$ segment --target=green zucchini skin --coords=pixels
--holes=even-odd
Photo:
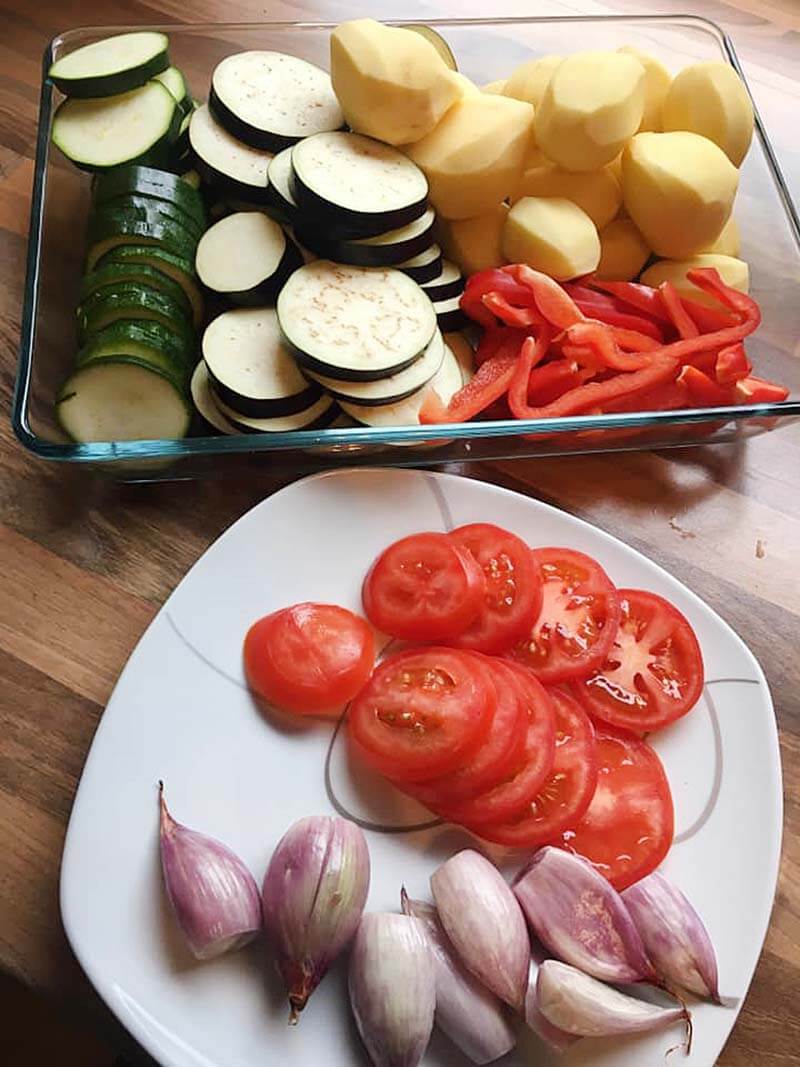
[[[127,244],[121,244],[109,249],[100,257],[96,258],[96,267],[98,271],[114,265],[141,265],[152,268],[177,283],[184,292],[193,310],[195,328],[199,328],[204,317],[204,301],[196,277],[194,265],[194,256],[188,257],[157,246],[132,241]]]
[[[115,72],[103,74],[66,77],[60,74],[58,70],[60,59],[50,66],[48,77],[59,90],[67,96],[79,99],[88,99],[101,98],[116,95],[139,87],[168,69],[170,65],[168,48],[170,43],[166,35],[152,33],[153,38],[161,38],[161,48],[148,59],[138,64]],[[115,35],[121,37],[131,35]]]
[[[88,234],[89,250],[87,256],[87,268],[92,269],[100,257],[116,245],[133,244],[148,244],[163,248],[193,263],[198,239],[177,222],[164,216],[143,219],[122,210],[110,209],[104,212],[96,212],[90,222]]]
[[[92,213],[89,225],[90,231],[95,220],[110,220],[116,217],[136,219],[156,225],[166,221],[180,226],[186,233],[189,238],[198,241],[205,231],[205,227],[175,203],[165,200],[137,194],[124,194],[115,200],[106,202],[96,207]]]
[[[153,322],[162,326],[177,337],[189,349],[194,343],[194,331],[184,305],[157,289],[140,283],[128,282],[109,286],[99,290],[81,302],[77,310],[79,338],[83,342],[115,321],[138,321]]]
[[[156,322],[140,321],[120,321],[111,324],[91,336],[79,351],[76,360],[76,367],[80,368],[101,360],[126,357],[144,360],[164,374],[171,377],[176,386],[184,390],[188,387],[189,375],[195,364],[195,354],[194,343],[188,343]]]
[[[114,169],[97,176],[93,188],[93,204],[99,206],[132,195],[143,196],[173,204],[187,214],[204,230],[207,225],[207,215],[203,199],[197,189],[184,179],[171,172],[145,166],[133,165]]]
[[[80,303],[84,303],[96,295],[119,286],[134,283],[163,293],[174,301],[188,320],[192,322],[193,308],[185,290],[180,283],[158,269],[143,263],[110,263],[104,267],[93,271],[83,277],[80,293]]]

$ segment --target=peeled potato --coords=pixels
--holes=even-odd
[[[600,280],[619,281],[628,281],[638,276],[650,255],[650,250],[641,233],[632,221],[626,218],[612,220],[599,234],[601,253],[596,275]]]
[[[562,197],[578,205],[592,220],[598,229],[605,227],[617,214],[622,202],[622,194],[620,184],[607,167],[594,172],[580,173],[567,171],[553,164],[531,168],[523,172],[514,199],[526,196],[543,197]]]
[[[641,64],[632,56],[617,52],[583,52],[568,57],[554,70],[537,112],[535,126],[536,143],[549,158],[569,171],[594,171],[612,161],[639,127],[643,113],[645,98],[645,72]]]
[[[360,19],[339,24],[330,37],[332,83],[348,124],[354,130],[394,145],[416,141],[431,131],[454,102],[462,95],[463,87],[432,44],[422,35],[405,29],[385,26],[371,19]]]
[[[489,94],[502,95],[506,84],[506,79],[500,79],[486,84],[481,87],[481,91]]]
[[[600,244],[596,228],[587,214],[571,201],[561,198],[544,198],[524,197],[509,209],[503,235],[503,252],[508,262],[525,263],[562,282],[594,271],[600,259]]]
[[[684,258],[695,254],[717,239],[730,214],[738,183],[738,172],[723,152],[711,141],[693,132],[639,133],[630,142],[623,155],[623,195],[625,208],[655,253],[668,258]]]
[[[456,263],[463,273],[468,275],[483,270],[500,266],[506,262],[502,249],[502,237],[508,210],[507,204],[499,204],[495,209],[477,217],[455,220],[439,219],[439,241],[447,258]]]
[[[665,66],[657,59],[633,46],[628,45],[620,47],[617,51],[631,55],[639,61],[645,72],[645,101],[643,114],[638,132],[651,131],[660,131],[662,127],[662,111],[664,100],[672,82],[672,76]]]
[[[740,236],[738,226],[732,216],[725,225],[719,235],[713,243],[702,250],[702,254],[714,254],[733,257],[738,257],[740,252]]]
[[[745,292],[749,291],[749,268],[747,263],[737,258],[725,255],[705,254],[680,261],[674,260],[664,260],[656,263],[642,274],[641,282],[646,285],[656,287],[665,281],[671,281],[681,295],[707,305],[719,304],[715,298],[705,293],[690,282],[686,276],[690,269],[705,267],[714,267],[727,285]]]
[[[621,153],[608,164],[606,168],[617,180],[621,186],[622,180],[622,157],[623,153]]]
[[[442,218],[462,219],[488,213],[513,192],[519,179],[523,160],[530,141],[533,112],[532,105],[501,96],[479,94],[461,98],[428,135],[404,149],[425,173],[428,180],[430,201]]]
[[[750,98],[736,71],[726,63],[718,61],[707,61],[687,67],[676,76],[665,99],[663,107],[663,129],[689,131],[699,134],[711,140],[721,148],[736,167],[740,166],[749,148],[754,128],[754,113]]]
[[[458,86],[460,87],[462,96],[471,96],[480,95],[481,91],[468,77],[459,72],[453,72],[451,77],[455,79]]]
[[[563,61],[564,57],[559,55],[548,55],[524,63],[515,69],[505,83],[503,94],[532,104],[538,108],[554,71]]]

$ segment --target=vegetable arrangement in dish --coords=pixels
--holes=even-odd
[[[331,34],[330,73],[298,57],[264,50],[227,55],[211,73],[208,104],[192,101],[182,72],[169,65],[168,39],[161,33],[133,33],[99,41],[58,59],[49,76],[67,96],[54,117],[53,140],[79,167],[118,178],[121,190],[131,164],[148,166],[156,184],[126,188],[140,202],[165,188],[168,170],[186,171],[204,204],[199,230],[162,206],[128,204],[130,221],[104,205],[102,234],[179,257],[177,272],[193,281],[195,268],[213,314],[199,364],[191,351],[191,395],[203,425],[227,434],[323,428],[339,418],[377,427],[463,421],[476,417],[546,417],[775,402],[787,398],[781,386],[755,376],[741,342],[758,324],[758,309],[734,294],[750,285],[732,212],[742,162],[754,130],[747,90],[726,63],[696,63],[673,77],[656,59],[633,48],[542,57],[521,64],[506,81],[480,89],[459,71],[442,36],[426,26],[386,27],[370,18],[340,24]],[[59,404],[62,426],[77,440],[182,435],[190,429],[188,415],[163,381],[132,365],[68,382],[69,409]],[[119,320],[136,329],[157,315],[178,320],[167,300],[151,295],[115,301]],[[483,328],[473,383],[472,322]],[[165,338],[157,347],[161,364],[174,365],[172,347]],[[176,263],[153,256],[148,265],[169,277]],[[96,258],[97,220],[90,227],[89,269]],[[125,356],[117,331],[107,338],[113,355]],[[178,222],[188,229],[193,245],[182,239]]]

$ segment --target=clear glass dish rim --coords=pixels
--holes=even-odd
[[[325,21],[277,21],[267,19],[259,22],[128,25],[77,28],[55,35],[44,50],[18,367],[12,404],[12,427],[20,443],[40,458],[64,462],[99,463],[188,456],[301,450],[317,446],[384,445],[521,436],[551,437],[570,432],[615,429],[652,429],[697,423],[800,416],[800,400],[717,408],[604,415],[582,415],[543,420],[504,420],[383,429],[348,427],[230,436],[189,437],[177,440],[117,441],[67,444],[43,440],[31,430],[27,415],[33,360],[44,210],[45,179],[50,148],[49,132],[53,106],[53,85],[46,78],[56,47],[73,36],[147,30],[176,34],[187,33],[252,31],[267,28],[280,31],[333,29],[337,23]],[[531,16],[488,18],[434,18],[426,21],[432,26],[455,27],[615,22],[633,24],[689,24],[710,31],[718,40],[753,98],[731,38],[716,22],[699,15],[698,14]],[[800,217],[757,108],[754,102],[756,132],[781,200],[795,245],[800,253]],[[386,19],[390,24],[403,25],[412,19]]]

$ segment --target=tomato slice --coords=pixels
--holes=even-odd
[[[375,658],[375,645],[372,630],[364,619],[339,606],[313,603],[300,603],[264,617],[251,626],[244,641],[244,662],[247,681],[252,689],[269,703],[281,709],[301,714],[320,714],[338,712],[362,687],[369,677]]]
[[[450,538],[477,561],[485,577],[485,591],[482,608],[476,619],[454,642],[457,647],[468,648],[488,654],[498,654],[510,648],[528,632],[539,611],[542,597],[540,577],[528,546],[517,536],[497,526],[486,523],[477,523],[459,527],[451,532]]]
[[[543,785],[552,769],[555,755],[555,718],[551,700],[547,692],[528,671],[509,663],[508,684],[516,687],[527,713],[527,726],[524,752],[521,761],[494,787],[456,804],[438,804],[434,810],[451,821],[461,823],[479,833],[480,824],[498,822],[510,818],[525,808]]]
[[[673,804],[667,777],[657,754],[647,743],[630,733],[607,726],[597,725],[596,733],[599,774],[597,788],[586,813],[573,829],[564,831],[560,841],[554,843],[587,859],[619,890],[626,888],[651,872],[662,861],[672,842],[674,830]]]
[[[579,820],[587,809],[594,794],[598,777],[598,766],[594,727],[578,703],[564,691],[555,688],[549,690],[555,713],[556,732],[555,757],[551,774],[535,797],[520,814],[505,822],[482,825],[475,830],[481,837],[491,842],[512,847],[537,848],[558,838],[562,831]]]
[[[619,597],[615,587],[601,566],[588,555],[566,548],[548,547],[533,550],[532,555],[539,568],[543,584],[543,597],[540,610],[528,636],[509,653],[511,657],[532,670],[540,681],[549,685],[586,677],[602,664],[612,646],[620,616]]]
[[[433,809],[442,804],[454,803],[468,798],[495,785],[514,767],[520,763],[525,747],[528,722],[528,715],[518,687],[509,677],[507,664],[486,657],[480,657],[486,669],[492,673],[497,695],[497,705],[487,737],[471,760],[459,767],[448,776],[428,782],[415,783],[406,789],[411,795]]]
[[[621,602],[621,619],[614,643],[604,663],[590,678],[575,687],[576,694],[591,717],[612,725],[638,732],[654,731],[687,714],[702,695],[704,680],[704,669],[701,650],[691,625],[673,605],[658,595],[640,590],[619,590]]]
[[[376,628],[397,638],[415,641],[445,641],[456,637],[469,626],[481,611],[485,590],[485,581],[482,570],[473,557],[444,533],[427,532],[409,536],[392,544],[375,560],[364,581],[362,595],[365,613]]]
[[[349,734],[355,748],[369,764],[386,776],[399,782],[419,781],[447,774],[473,755],[488,734],[497,699],[491,675],[478,658],[454,649],[432,647],[401,652],[383,660],[351,705],[349,712]]]

